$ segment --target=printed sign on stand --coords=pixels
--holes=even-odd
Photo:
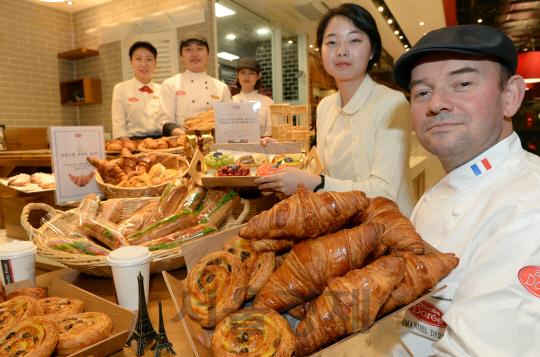
[[[87,162],[87,157],[91,157],[105,159],[104,136],[103,126],[90,126],[88,127],[50,127],[52,165],[54,172],[56,183],[55,199],[57,204],[61,205],[65,204],[69,204],[82,199],[89,193],[94,193],[101,195],[94,177],[95,168]]]
[[[259,143],[260,139],[260,122],[259,115],[261,103],[257,101],[251,102],[220,102],[214,104],[215,114],[215,143]]]

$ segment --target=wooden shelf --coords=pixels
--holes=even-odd
[[[73,50],[60,53],[57,54],[58,58],[61,58],[71,60],[77,60],[86,58],[99,55],[99,51],[85,48],[79,48]]]
[[[60,83],[61,106],[75,106],[102,103],[101,88],[101,83],[100,79],[82,78],[63,82]],[[74,90],[78,90],[82,92],[84,100],[78,102],[74,96]]]

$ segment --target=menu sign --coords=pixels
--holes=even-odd
[[[215,114],[215,143],[259,143],[260,139],[260,122],[259,115],[261,103],[257,101],[251,102],[220,102],[214,104]]]
[[[104,142],[104,134],[103,127],[93,126],[86,127],[50,127],[51,149],[52,162],[56,183],[56,187],[55,196],[57,205],[68,204],[83,199],[88,193],[94,193],[101,195],[96,183],[94,176],[95,168],[87,162],[87,157],[91,157],[105,159]]]

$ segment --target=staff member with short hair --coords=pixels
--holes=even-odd
[[[231,102],[231,95],[227,85],[217,79],[210,77],[206,72],[206,64],[209,57],[209,49],[207,40],[202,34],[195,32],[188,32],[182,38],[180,44],[180,55],[186,66],[186,72],[178,74],[164,81],[162,87],[158,117],[158,123],[164,136],[183,135],[185,131],[180,128],[186,118],[190,118],[207,110],[213,108],[213,104],[217,102]]]
[[[116,84],[113,91],[112,108],[112,126],[114,139],[127,140],[131,138],[161,137],[161,130],[157,122],[157,116],[159,105],[159,100],[161,85],[154,83],[151,78],[157,63],[157,50],[151,43],[140,41],[134,43],[129,50],[129,56],[131,65],[134,71],[134,76],[132,79]]]
[[[236,83],[237,87],[241,88],[241,92],[233,97],[233,102],[244,102],[257,101],[261,103],[261,106],[259,110],[260,126],[260,137],[269,137],[272,135],[272,131],[270,111],[270,105],[274,105],[274,101],[269,97],[261,94],[259,92],[262,88],[262,69],[260,63],[253,58],[248,57],[240,60],[237,65],[237,78]]]

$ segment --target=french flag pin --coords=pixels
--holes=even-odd
[[[487,171],[491,169],[492,167],[487,158],[485,158],[479,162],[476,163],[471,166],[472,171],[474,172],[476,176],[478,176]]]

